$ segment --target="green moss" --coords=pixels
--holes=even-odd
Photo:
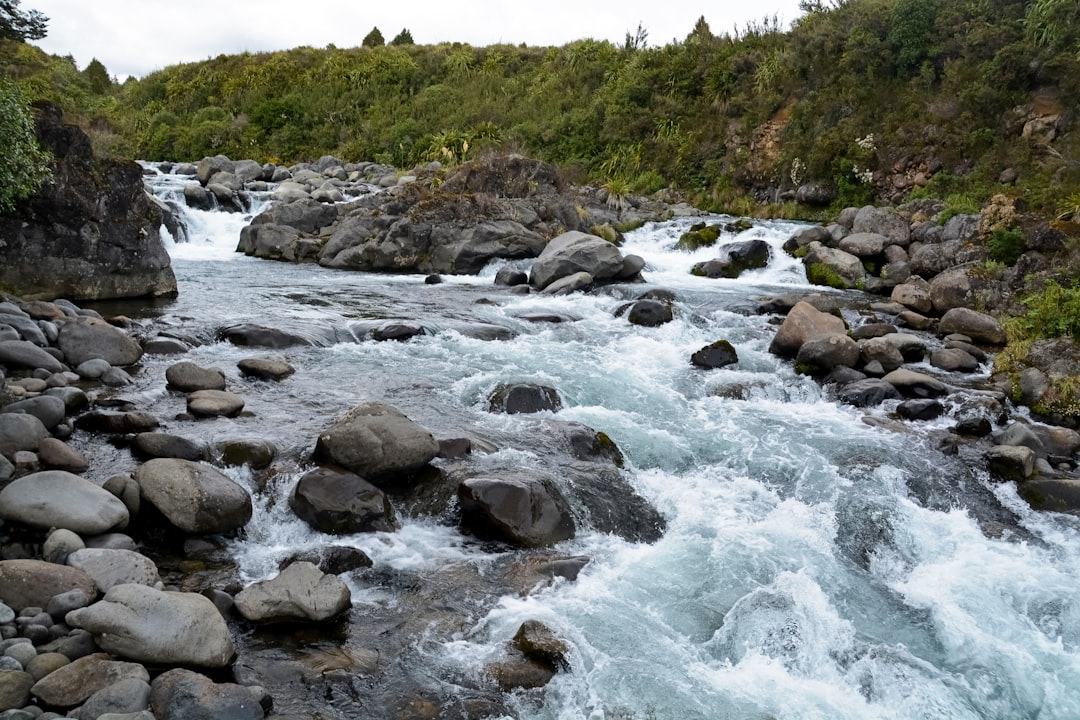
[[[626,221],[613,224],[615,230],[620,233],[627,233],[640,228],[646,223],[642,220],[634,220],[632,221]]]
[[[716,244],[722,229],[720,225],[707,225],[703,223],[699,223],[692,226],[690,230],[682,235],[674,247],[679,250],[692,251],[705,247],[710,247]]]
[[[806,266],[806,273],[808,281],[812,284],[830,287],[837,289],[848,289],[850,287],[842,277],[834,270],[830,267],[822,263],[811,263]]]
[[[609,223],[594,225],[589,229],[589,233],[601,238],[610,243],[617,245],[621,245],[621,237],[617,230]]]

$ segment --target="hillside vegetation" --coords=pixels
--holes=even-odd
[[[770,18],[728,34],[715,34],[702,18],[682,41],[652,47],[642,27],[621,46],[588,38],[559,47],[379,44],[379,39],[354,48],[302,48],[272,53],[231,55],[170,67],[117,87],[98,62],[80,72],[69,60],[48,57],[29,44],[8,43],[0,49],[7,76],[17,79],[27,97],[54,100],[92,132],[99,146],[119,155],[149,159],[191,160],[220,153],[239,158],[293,162],[333,154],[348,160],[376,160],[402,167],[436,159],[451,165],[492,147],[518,151],[561,165],[581,179],[606,184],[615,192],[649,193],[672,186],[706,207],[750,214],[758,203],[773,203],[770,212],[806,216],[808,205],[839,207],[925,195],[978,203],[1007,184],[1035,210],[1054,216],[1080,209],[1080,150],[1073,127],[1080,102],[1080,12],[1072,0],[803,0],[805,14],[787,31]],[[802,209],[777,204],[792,200],[801,185]]]

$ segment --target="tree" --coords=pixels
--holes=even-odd
[[[361,44],[365,47],[377,47],[385,45],[385,39],[376,25],[364,38]]]
[[[32,10],[22,13],[18,8],[20,0],[0,0],[0,39],[13,40],[20,42],[45,38],[47,33],[46,26],[48,18],[38,11]]]
[[[98,95],[102,95],[108,93],[112,87],[113,81],[109,75],[105,67],[101,62],[94,58],[83,71],[83,75],[87,80],[93,93]]]
[[[0,79],[0,146],[5,149],[0,155],[0,213],[12,210],[16,202],[33,194],[49,175],[49,155],[39,148],[35,135],[33,118],[17,85]]]
[[[415,45],[411,32],[406,28],[391,40],[390,44],[395,46],[404,45]]]
[[[636,31],[632,36],[630,32],[626,32],[625,41],[625,49],[630,50],[644,50],[647,46],[648,33],[641,22],[639,22]]]

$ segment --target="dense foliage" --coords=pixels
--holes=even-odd
[[[49,156],[39,148],[34,132],[34,123],[18,87],[7,81],[0,80],[0,148],[4,148],[0,155],[0,212],[11,210],[16,201],[31,195],[49,175]]]
[[[48,18],[38,11],[32,10],[24,12],[19,10],[20,0],[0,0],[0,39],[19,41],[39,39],[45,37]]]
[[[101,93],[101,68],[87,77],[57,59],[22,57],[19,78],[29,96],[57,99],[116,152],[151,159],[196,159],[213,154],[292,162],[331,153],[349,160],[375,159],[402,167],[434,159],[452,164],[494,146],[542,157],[622,194],[674,187],[689,192],[697,203],[750,213],[751,201],[790,199],[799,185],[816,185],[839,206],[922,195],[991,195],[1005,169],[1016,172],[1015,191],[1037,210],[1062,213],[1063,199],[1080,194],[1080,147],[1069,123],[1080,103],[1079,19],[1074,0],[805,0],[804,14],[789,31],[770,18],[728,34],[714,34],[702,18],[682,41],[650,47],[642,27],[621,46],[586,38],[558,48],[501,45],[479,48],[459,43],[416,47],[406,29],[386,46],[380,33],[357,48],[300,48],[282,52],[225,56],[168,68]]]

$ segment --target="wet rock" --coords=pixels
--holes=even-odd
[[[33,677],[27,672],[9,669],[0,669],[0,711],[14,710],[26,706],[31,698],[30,689],[34,683]]]
[[[901,352],[895,343],[889,341],[888,335],[884,336],[871,338],[860,343],[860,351],[863,362],[868,365],[874,362],[879,363],[882,369],[881,374],[894,370],[902,366],[905,361]]]
[[[69,472],[50,470],[27,475],[14,481],[0,491],[0,518],[40,528],[65,528],[82,535],[94,535],[127,525],[129,513],[121,501],[110,493],[93,483]]]
[[[383,487],[388,480],[415,472],[429,463],[438,454],[438,444],[429,431],[414,422],[395,408],[380,402],[366,402],[352,409],[340,420],[319,436],[314,453],[315,460],[337,464]]]
[[[842,319],[833,315],[822,312],[807,302],[801,300],[791,309],[769,347],[769,352],[782,357],[795,358],[799,349],[807,340],[819,335],[828,335],[845,334],[846,327]]]
[[[121,549],[86,548],[71,553],[67,559],[67,565],[83,570],[92,578],[99,591],[104,593],[116,585],[131,583],[153,586],[161,582],[156,565],[152,560],[134,551]]]
[[[61,387],[57,388],[49,388],[45,394],[60,398],[65,404],[66,410],[68,414],[73,414],[86,409],[89,405],[88,397],[84,391],[75,387]]]
[[[218,448],[223,464],[230,466],[238,466],[247,465],[254,469],[259,470],[269,467],[277,454],[277,448],[270,441],[255,439],[236,439],[223,441]]]
[[[143,342],[143,350],[145,354],[156,355],[184,354],[190,350],[190,346],[181,340],[175,338],[165,337],[157,337]]]
[[[497,285],[508,286],[515,286],[528,284],[528,275],[524,272],[508,266],[504,266],[497,271],[493,282]]]
[[[235,345],[247,347],[251,346],[273,348],[277,349],[303,345],[312,345],[309,340],[301,336],[277,329],[250,324],[243,324],[223,329],[219,334],[221,338]]]
[[[53,596],[72,590],[81,590],[91,597],[96,596],[96,588],[91,578],[84,572],[75,568],[29,559],[0,560],[0,601],[14,609],[21,609],[27,607],[45,607]]]
[[[577,231],[570,231],[551,240],[533,263],[530,274],[530,284],[541,291],[556,280],[581,272],[588,272],[595,280],[603,280],[617,277],[623,269],[623,257],[614,245],[598,237]]]
[[[594,284],[595,278],[589,273],[582,271],[558,279],[553,281],[544,288],[541,292],[546,295],[556,295],[554,296],[566,295],[587,289]]]
[[[530,659],[545,664],[555,669],[568,667],[566,657],[569,651],[568,645],[562,640],[547,626],[537,620],[528,620],[521,625],[511,641],[511,646]]]
[[[2,340],[0,344],[0,365],[5,365],[12,368],[44,369],[50,372],[61,372],[64,368],[60,361],[44,350],[33,343],[25,340]]]
[[[243,527],[252,517],[252,503],[248,492],[213,467],[200,463],[177,459],[152,459],[139,467],[135,475],[143,500],[156,507],[169,522],[188,533],[227,533]]]
[[[63,400],[53,396],[43,395],[11,403],[3,407],[0,413],[21,413],[37,417],[47,429],[53,429],[64,420],[67,410]]]
[[[887,323],[879,322],[874,323],[868,323],[852,329],[850,335],[853,340],[862,341],[873,339],[898,332],[896,326]]]
[[[334,575],[324,573],[311,563],[297,562],[286,568],[275,578],[250,585],[235,596],[235,605],[238,612],[248,620],[261,623],[306,621],[315,622],[326,622],[335,618],[351,606],[351,594],[344,582]]]
[[[922,360],[926,353],[926,346],[924,341],[917,336],[906,333],[897,333],[882,337],[885,341],[895,347],[899,351],[905,362],[918,362]]]
[[[991,448],[987,453],[987,465],[993,477],[1005,481],[1021,482],[1032,476],[1036,455],[1029,447],[998,445]]]
[[[40,702],[59,707],[72,707],[85,701],[95,693],[122,680],[132,679],[147,683],[150,679],[147,671],[139,664],[114,660],[104,653],[97,653],[76,660],[63,666],[33,685],[31,692]]]
[[[903,395],[907,397],[924,398],[934,398],[939,397],[947,393],[948,389],[941,381],[924,374],[902,368],[892,371],[882,379],[891,384]]]
[[[1032,428],[1024,423],[1014,422],[996,438],[998,445],[1029,447],[1038,456],[1046,457],[1046,450],[1042,441]]]
[[[285,361],[271,358],[247,358],[237,362],[237,367],[243,375],[267,380],[280,381],[295,373],[295,368]]]
[[[206,452],[204,447],[186,438],[165,433],[155,432],[153,433],[140,433],[134,437],[131,446],[132,454],[141,459],[170,458],[197,461],[205,459]]]
[[[255,688],[227,683],[216,683],[206,676],[184,669],[173,669],[157,677],[151,685],[150,706],[156,720],[263,720],[265,713],[259,702],[261,692]]]
[[[310,550],[305,550],[294,554],[284,559],[279,565],[279,569],[283,569],[297,562],[307,562],[313,564],[321,571],[328,574],[341,574],[355,570],[372,567],[374,562],[362,551],[354,547],[342,546],[328,546]]]
[[[939,324],[939,330],[942,334],[961,333],[970,337],[976,342],[997,345],[1004,345],[1007,341],[1007,336],[1004,329],[996,319],[989,315],[965,308],[952,308],[942,317]]]
[[[900,394],[893,385],[881,379],[873,378],[868,378],[843,385],[838,391],[838,398],[843,402],[861,408],[877,406],[886,400],[898,398]]]
[[[908,420],[925,421],[934,419],[941,416],[944,412],[944,406],[939,401],[932,399],[912,399],[900,403],[897,407],[897,414],[901,417]]]
[[[544,663],[522,657],[490,664],[484,671],[493,678],[501,690],[505,692],[511,692],[518,689],[534,689],[541,688],[547,685],[557,672]]]
[[[529,383],[499,384],[488,398],[490,412],[513,414],[532,413],[548,411],[557,413],[562,407],[562,403],[556,388]]]
[[[183,361],[170,366],[166,371],[166,378],[169,388],[185,393],[203,390],[224,390],[226,386],[226,379],[223,371],[218,368],[204,368],[188,361]]]
[[[372,330],[372,338],[377,341],[405,341],[425,333],[425,328],[418,323],[403,321],[392,321],[381,324]]]
[[[72,553],[85,547],[85,543],[79,535],[69,530],[61,528],[57,528],[50,531],[42,548],[42,558],[50,563],[65,564],[68,556]]]
[[[101,718],[104,714],[121,715],[141,712],[148,709],[151,688],[147,680],[139,678],[129,678],[118,681],[99,690],[86,699],[79,711],[79,718]]]
[[[497,478],[470,478],[459,486],[458,496],[462,511],[462,522],[472,531],[481,536],[493,537],[524,547],[544,547],[575,536],[575,525],[568,505],[561,493],[548,482],[523,472],[513,476]]]
[[[55,438],[44,438],[39,445],[38,456],[42,466],[48,469],[65,471],[77,474],[84,472],[88,469],[89,463],[83,455],[62,441]]]
[[[189,394],[186,401],[188,412],[198,417],[234,417],[242,411],[245,405],[244,398],[237,394],[221,390],[199,390]]]
[[[690,271],[694,276],[713,278],[737,278],[744,272],[748,270],[763,268],[767,266],[771,255],[771,248],[767,242],[756,239],[731,243],[722,247],[720,256],[715,259],[695,264]]]
[[[127,412],[119,411],[92,411],[76,418],[75,426],[80,429],[95,432],[111,434],[123,434],[147,432],[156,429],[159,424],[156,418],[144,412],[134,411]]]
[[[142,356],[143,352],[141,346],[127,334],[102,320],[89,317],[82,317],[77,321],[67,322],[60,328],[57,344],[67,360],[73,367],[93,358],[100,358],[115,366],[123,366],[135,364]]]
[[[738,363],[738,357],[734,347],[727,340],[719,340],[702,348],[691,355],[690,361],[694,366],[710,369],[715,369]]]
[[[18,413],[0,413],[0,455],[11,457],[18,451],[37,451],[41,441],[50,435],[48,430],[36,416]]]
[[[1065,477],[1034,477],[1020,483],[1017,489],[1020,496],[1035,510],[1077,514],[1080,510],[1080,478],[1073,476]]]
[[[66,617],[66,624],[89,631],[102,649],[113,654],[142,662],[164,665],[186,665],[200,667],[224,667],[232,660],[234,653],[232,638],[223,618],[211,601],[199,594],[161,591],[138,583],[113,586],[102,600],[88,607],[72,611]]]
[[[289,499],[289,506],[297,516],[317,530],[330,534],[346,534],[377,531],[389,532],[397,529],[393,510],[388,499],[382,491],[356,474],[321,468],[307,473],[299,480]]]
[[[859,345],[845,334],[818,335],[803,343],[796,356],[796,371],[819,376],[824,375],[839,366],[856,367],[861,357],[861,353]]]
[[[627,314],[627,318],[630,324],[647,327],[656,327],[671,322],[674,318],[671,303],[652,299],[642,299],[634,303],[630,308]]]
[[[80,589],[75,589],[52,597],[45,609],[51,617],[62,621],[68,612],[88,606],[92,598]]]
[[[946,371],[971,373],[979,370],[979,362],[971,355],[963,350],[954,348],[952,349],[938,349],[931,353],[930,362],[932,366]]]

